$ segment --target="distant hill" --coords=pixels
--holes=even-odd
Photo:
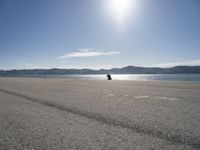
[[[86,69],[60,69],[56,68],[50,69],[34,69],[14,70],[10,70],[4,71],[6,70],[0,70],[0,76],[15,76],[42,75],[67,75],[82,74],[80,75],[89,74],[200,74],[200,66],[178,66],[169,68],[149,67],[142,67],[132,66],[129,66],[121,68],[103,69],[98,70]]]

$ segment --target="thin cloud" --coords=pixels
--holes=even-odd
[[[174,62],[159,64],[153,66],[155,67],[167,67],[182,66],[200,66],[200,59],[195,59],[197,60],[191,60],[178,62]]]
[[[117,54],[121,54],[120,53],[119,51],[108,51],[106,52],[101,50],[91,49],[80,49],[80,50],[67,53],[64,55],[58,57],[59,59],[72,58],[85,57],[89,57],[104,56],[108,56]]]

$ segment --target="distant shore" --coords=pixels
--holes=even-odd
[[[90,74],[88,75],[97,74],[95,75],[102,74],[200,74],[200,66],[177,66],[168,68],[152,67],[147,67],[131,66],[127,66],[125,67],[120,68],[104,69],[95,70],[93,69],[61,69],[57,68],[47,69],[22,69],[16,70],[18,69],[8,70],[0,70],[0,74],[1,76],[6,75],[17,75],[15,76],[24,75],[65,75],[83,75]]]

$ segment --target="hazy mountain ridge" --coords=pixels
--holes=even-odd
[[[32,69],[12,70],[0,70],[0,75],[3,76],[13,76],[18,75],[16,76],[25,75],[64,75],[83,74],[81,75],[88,74],[196,74],[200,73],[200,66],[178,66],[169,68],[149,67],[143,67],[131,66],[127,66],[122,68],[102,69],[98,70],[88,69],[60,69],[56,68],[48,69]]]

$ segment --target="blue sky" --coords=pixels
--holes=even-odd
[[[96,68],[94,69],[104,68],[121,67],[129,65],[144,66],[157,66],[166,67],[178,65],[200,65],[200,0],[0,0],[0,69],[47,68]]]

